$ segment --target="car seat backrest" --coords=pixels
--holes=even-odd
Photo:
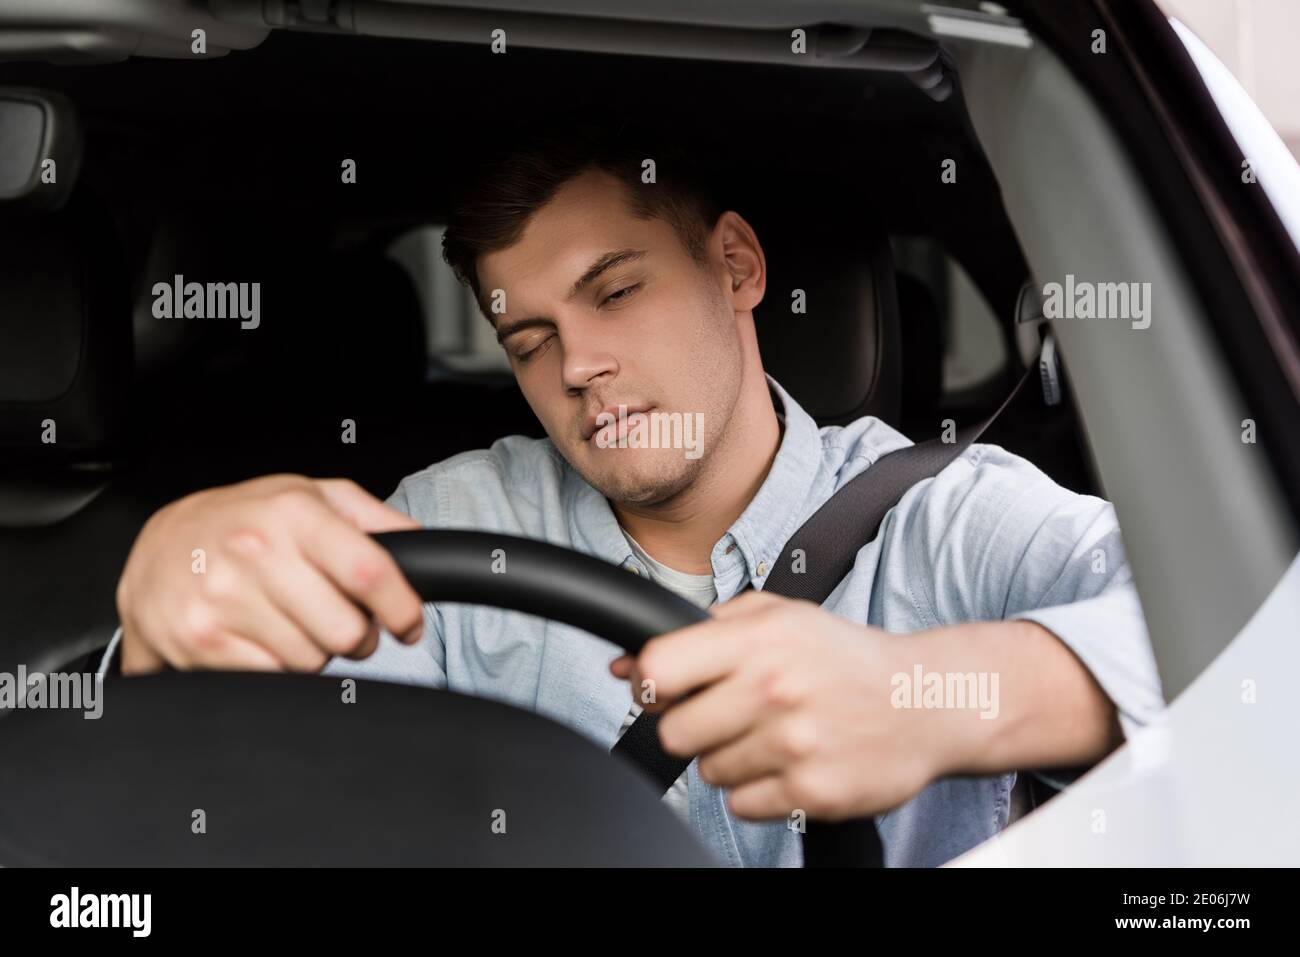
[[[120,262],[120,245],[107,212],[82,191],[60,212],[4,217],[0,227],[0,463],[44,467],[107,459],[127,408],[132,365],[127,275]]]
[[[930,423],[938,421],[937,409],[942,392],[944,350],[943,333],[939,308],[932,290],[923,280],[900,270],[896,275],[903,363],[901,422],[915,425],[924,422]]]
[[[758,339],[765,369],[822,425],[843,424],[868,414],[893,422],[899,410],[901,374],[899,317],[892,255],[886,236],[840,212],[829,212],[823,216],[802,203],[795,209],[746,211],[764,250],[768,273],[765,297],[754,312]]]
[[[0,219],[0,570],[0,671],[12,672],[20,664],[35,672],[64,664],[105,643],[115,623],[113,582],[147,510],[140,502],[114,494],[126,444],[132,373],[129,275],[118,232],[107,210],[80,187],[67,206],[55,213],[7,215]]]

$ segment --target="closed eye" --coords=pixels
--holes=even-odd
[[[641,283],[637,283],[617,291],[609,296],[603,301],[602,305],[614,301],[618,301],[627,298],[628,295],[640,288]]]
[[[535,346],[523,352],[514,354],[515,359],[524,364],[534,358],[542,352],[552,340],[553,336],[547,336]]]

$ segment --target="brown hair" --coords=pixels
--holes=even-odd
[[[649,130],[631,132],[625,124],[613,130],[580,123],[526,134],[507,150],[485,160],[456,201],[443,238],[443,256],[462,283],[468,284],[482,307],[483,302],[476,266],[479,256],[506,248],[519,240],[531,216],[548,203],[564,184],[588,170],[597,169],[610,173],[626,186],[629,209],[638,219],[659,218],[674,228],[691,258],[703,264],[707,237],[721,212],[711,189],[682,146],[661,133]],[[643,161],[655,160],[655,183],[642,182]]]

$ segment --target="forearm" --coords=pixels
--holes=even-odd
[[[909,651],[926,674],[984,677],[985,687],[995,691],[995,708],[944,707],[933,727],[942,738],[943,774],[991,774],[1014,770],[1085,765],[1103,758],[1123,740],[1114,705],[1072,651],[1045,627],[1031,621],[973,622],[909,635],[901,639],[909,642]]]

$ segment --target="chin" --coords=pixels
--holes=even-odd
[[[577,469],[591,485],[614,502],[630,506],[652,507],[671,500],[691,485],[699,471],[699,460],[685,460],[678,451],[673,453],[666,462],[588,462],[586,467]],[[628,450],[603,450],[617,454]]]

